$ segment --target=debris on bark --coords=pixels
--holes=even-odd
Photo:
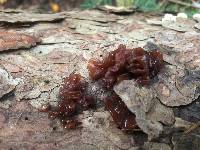
[[[190,20],[185,18],[176,18],[176,20],[174,21],[170,20],[164,21],[162,21],[162,26],[166,28],[167,28],[177,31],[181,32],[192,31],[194,27],[195,23],[195,22],[194,20]]]
[[[134,12],[135,11],[137,10],[135,8],[121,7],[112,6],[108,5],[103,5],[105,6],[98,6],[98,9],[108,12],[116,14],[129,14]]]
[[[187,150],[189,149],[194,150],[198,150],[200,145],[200,138],[197,134],[191,133],[189,134],[176,134],[172,137],[172,141],[174,145],[174,150]],[[199,131],[196,132],[199,133]]]
[[[176,116],[182,118],[182,119],[191,123],[195,123],[199,121],[200,119],[200,114],[199,116],[200,108],[200,96],[198,99],[193,102],[189,105],[182,106],[178,107],[175,107],[174,110]]]
[[[199,71],[200,73],[200,54],[199,56],[200,50],[200,33],[190,32],[182,33],[178,34],[178,33],[172,31],[167,33],[159,32],[155,37],[156,43],[162,47],[163,47],[164,60],[170,64],[165,67],[164,71],[160,74],[158,76],[159,81],[155,88],[158,93],[159,98],[162,103],[168,106],[177,106],[190,104],[192,102],[197,99],[200,94],[198,91],[200,84],[200,79],[199,81],[200,76]]]
[[[174,126],[178,128],[183,128],[188,129],[195,124],[194,123],[189,122],[178,117],[176,117],[175,120]]]
[[[180,13],[176,16],[175,16],[171,14],[165,14],[165,16],[161,19],[148,19],[146,20],[148,24],[156,25],[158,26],[162,26],[166,28],[171,29],[175,31],[182,32],[186,32],[193,31],[195,26],[196,26],[196,24],[195,20],[197,20],[197,18],[193,17],[193,21],[192,19],[188,19],[186,14],[182,13]]]
[[[176,106],[185,105],[189,104],[197,99],[200,93],[198,93],[198,88],[200,84],[200,82],[196,79],[190,75],[187,74],[186,70],[181,69],[177,69],[177,67],[168,65],[167,64],[164,72],[158,75],[158,79],[159,79],[158,83],[154,86],[156,91],[157,91],[158,97],[162,103],[168,106]]]
[[[8,12],[4,11],[6,12],[0,12],[0,22],[5,23],[26,23],[43,22],[47,22],[63,20],[65,17],[66,19],[66,14],[61,13],[49,14],[34,13],[24,12],[18,12],[16,13],[12,12]]]
[[[152,88],[140,87],[138,86],[134,80],[129,81],[127,80],[114,87],[115,92],[118,94],[125,103],[130,110],[136,115],[136,121],[138,125],[143,131],[149,135],[149,139],[152,139],[157,137],[161,134],[163,130],[163,125],[161,124],[169,125],[173,125],[174,121],[174,117],[173,110],[161,104],[157,98],[156,94]]]
[[[1,98],[5,95],[13,91],[19,82],[19,79],[15,78],[17,79],[13,79],[13,77],[5,70],[1,68],[0,69],[0,98]]]
[[[196,28],[200,30],[200,23],[196,23],[195,25],[195,29]]]
[[[0,30],[0,52],[3,51],[11,50],[15,49],[24,48],[29,48],[33,46],[36,46],[37,43],[41,41],[37,38],[33,36],[28,35],[21,33],[13,32],[9,32],[4,30]]]
[[[147,150],[161,150],[159,149],[166,150],[171,150],[171,147],[169,145],[162,143],[150,142],[146,142],[144,145],[144,149]]]
[[[194,14],[193,17],[193,19],[199,22],[200,22],[200,14]]]

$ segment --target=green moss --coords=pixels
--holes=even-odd
[[[116,2],[117,6],[122,7],[133,7],[134,5],[134,0],[116,0]]]
[[[112,0],[86,0],[83,2],[84,3],[80,5],[81,8],[86,9],[90,8],[94,8],[100,5],[112,5]]]
[[[156,0],[135,0],[135,1],[134,5],[139,9],[146,12],[147,11],[156,11],[158,8],[158,3],[157,5]]]
[[[84,0],[83,4],[81,4],[80,8],[86,9],[90,8],[94,8],[100,5],[112,5],[114,1],[115,1],[116,5],[119,6],[127,7],[131,7],[133,6],[142,11],[147,12],[151,11],[152,12],[163,12],[174,13],[183,12],[187,13],[190,18],[193,14],[198,13],[200,13],[200,9],[195,8],[182,5],[173,3],[166,1],[150,0]],[[191,0],[182,0],[186,3],[191,4]]]

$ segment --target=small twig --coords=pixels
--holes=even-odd
[[[193,125],[188,129],[183,133],[186,134],[187,134],[191,132],[197,128],[200,127],[200,121],[199,121]]]
[[[200,121],[199,121],[193,125],[188,129],[183,133],[185,134],[181,134],[183,135],[174,143],[174,148],[186,135],[187,134],[188,134],[193,131],[199,127],[200,127]]]
[[[199,9],[199,7],[197,7],[191,4],[184,2],[183,2],[179,0],[167,0],[167,1],[181,5],[189,7],[193,7],[194,8]]]

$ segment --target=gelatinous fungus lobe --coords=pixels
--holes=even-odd
[[[85,93],[85,89],[87,85],[87,84],[83,79],[83,77],[78,74],[71,74],[70,76],[65,78],[63,83],[61,87],[59,92],[60,100],[58,106],[59,107],[53,108],[49,111],[49,117],[54,118],[59,118],[65,129],[66,128],[71,128],[69,129],[75,128],[81,123],[76,119],[76,115],[84,110],[94,107],[95,103],[95,100],[91,97]]]
[[[129,110],[125,104],[117,94],[113,94],[111,97],[107,97],[104,101],[105,101],[105,107],[110,113],[114,121],[120,129],[125,130],[133,130],[137,128],[138,128],[137,124],[135,120],[135,115]]]
[[[127,48],[123,45],[120,45],[116,50],[109,53],[107,57],[103,59],[103,61],[92,59],[89,60],[88,66],[89,74],[92,80],[94,80],[103,79],[103,80],[105,84],[108,88],[113,86],[112,85],[118,80],[118,76],[123,75],[123,72],[125,72],[125,68],[124,67],[126,63],[126,56],[127,58],[130,50],[126,49]]]
[[[119,47],[115,50],[109,53],[108,56],[103,59],[103,61],[93,59],[89,60],[88,66],[89,74],[92,80],[96,80],[101,79],[104,81],[106,87],[109,88],[113,87],[113,85],[123,80],[128,79],[136,79],[139,84],[145,85],[149,84],[150,79],[154,77],[159,71],[162,68],[163,62],[162,54],[160,52],[156,51],[151,51],[147,52],[142,48],[128,49],[123,45],[119,45]]]
[[[163,57],[161,53],[157,51],[144,51],[144,49],[142,48],[136,48],[132,50],[132,53],[128,59],[128,63],[126,67],[128,72],[130,73],[132,78],[137,80],[136,81],[141,85],[148,85],[151,79],[155,77],[162,67],[163,65]]]
[[[161,53],[157,51],[146,51],[142,48],[128,49],[123,45],[119,45],[117,49],[109,53],[108,56],[103,59],[103,61],[93,59],[89,60],[88,66],[89,74],[92,80],[102,80],[104,83],[106,89],[111,90],[114,85],[124,80],[130,79],[134,79],[141,85],[148,85],[151,79],[156,76],[158,72],[159,72],[163,65],[163,57]],[[117,94],[114,93],[112,96],[107,97],[104,101],[106,109],[109,111],[114,121],[120,129],[127,130],[133,130],[138,128],[135,120],[135,116],[127,107]]]
[[[145,51],[142,48],[128,49],[123,45],[119,45],[117,49],[109,53],[102,61],[94,59],[90,59],[88,65],[88,69],[90,77],[94,82],[99,80],[103,81],[103,85],[102,89],[108,90],[112,95],[104,99],[105,108],[109,111],[114,121],[120,129],[125,130],[131,131],[138,128],[137,124],[135,120],[135,116],[127,107],[117,94],[113,91],[112,87],[116,84],[124,80],[130,79],[134,79],[141,85],[147,85],[153,77],[155,77],[162,67],[163,65],[163,59],[162,54],[157,51]],[[49,117],[54,118],[59,118],[64,127],[71,129],[76,128],[80,123],[77,118],[77,114],[81,113],[83,111],[94,107],[96,103],[94,98],[88,94],[88,90],[90,85],[85,81],[81,75],[77,74],[71,74],[70,76],[65,78],[59,92],[60,99],[59,103],[57,107],[48,107]]]

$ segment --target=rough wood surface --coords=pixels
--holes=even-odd
[[[199,111],[200,113],[198,100],[200,83],[200,35],[197,30],[193,28],[185,33],[173,31],[169,28],[147,24],[146,18],[160,19],[161,17],[148,14],[135,14],[124,16],[115,15],[94,10],[88,11],[77,11],[65,12],[60,15],[49,15],[28,13],[26,16],[4,12],[0,12],[0,17],[0,21],[4,30],[33,36],[41,40],[35,47],[23,49],[19,48],[12,50],[8,48],[0,53],[0,73],[1,79],[0,94],[0,149],[81,149],[130,149],[132,150],[141,147],[146,149],[159,148],[159,142],[166,149],[170,149],[174,144],[176,148],[181,144],[177,145],[176,142],[183,135],[176,135],[173,142],[171,142],[174,131],[174,118],[173,109],[177,116],[190,121],[199,121]],[[67,76],[73,72],[78,72],[88,79],[87,62],[91,57],[101,58],[108,52],[115,49],[120,44],[125,44],[128,48],[141,46],[149,49],[153,49],[157,46],[162,50],[166,64],[165,68],[151,86],[156,95],[156,102],[151,103],[145,100],[142,105],[146,108],[144,111],[150,121],[163,122],[158,124],[166,136],[157,137],[156,141],[152,142],[146,142],[148,131],[146,131],[147,134],[139,133],[127,134],[116,128],[109,114],[100,106],[95,110],[86,111],[79,116],[83,123],[81,128],[74,130],[64,130],[57,120],[50,120],[46,114],[38,111],[45,104],[57,105],[58,99],[58,89],[63,77]],[[194,132],[192,136],[198,142],[200,141],[198,132]],[[179,112],[186,112],[192,108],[194,113],[179,114]],[[186,119],[190,116],[196,118],[191,120]],[[167,111],[167,118],[162,117]],[[188,21],[188,26],[192,26],[190,21]],[[9,16],[9,19],[1,16]],[[162,110],[158,109],[163,106]],[[141,99],[145,95],[141,95]],[[192,106],[188,105],[192,102]],[[185,105],[183,109],[181,105]]]

